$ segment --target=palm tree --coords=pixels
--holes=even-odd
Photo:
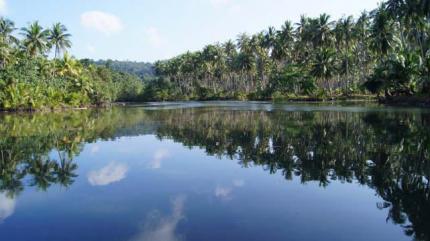
[[[64,25],[60,23],[55,23],[49,33],[48,40],[49,40],[51,45],[54,46],[55,50],[54,57],[55,58],[59,57],[61,54],[67,51],[68,50],[66,49],[71,47],[71,42],[70,40],[71,34],[67,33],[67,29]]]
[[[286,21],[282,27],[280,31],[277,32],[276,40],[273,52],[271,57],[276,60],[280,61],[284,60],[291,61],[291,52],[293,47],[294,39],[294,30],[291,22],[290,21]]]
[[[396,39],[395,32],[394,23],[390,15],[386,10],[385,4],[381,4],[377,10],[373,11],[372,15],[374,19],[373,23],[371,27],[371,46],[375,52],[379,55],[383,57],[387,55],[390,49],[394,47],[395,39]]]
[[[337,46],[340,51],[342,55],[342,72],[346,77],[346,83],[345,87],[348,95],[348,89],[350,81],[351,81],[350,76],[351,71],[350,64],[350,60],[352,55],[351,52],[353,48],[353,43],[352,45],[353,37],[354,21],[352,16],[340,19],[335,28],[336,36]]]
[[[48,50],[50,46],[48,41],[49,31],[50,30],[44,30],[42,26],[36,21],[27,27],[21,29],[22,33],[20,33],[24,36],[23,45],[27,53],[28,54],[32,57],[38,56],[39,55],[43,55]]]
[[[10,20],[2,17],[0,19],[0,37],[1,41],[9,45],[14,44],[18,44],[19,42],[19,40],[11,34],[16,30],[14,23]]]
[[[268,50],[269,54],[270,55],[275,46],[276,38],[276,29],[273,27],[269,27],[267,31],[264,34],[262,42],[262,47],[263,47]]]
[[[314,62],[312,66],[311,74],[317,78],[324,81],[323,88],[325,88],[329,87],[330,89],[330,85],[328,84],[328,80],[334,76],[336,69],[336,58],[334,50],[329,48],[321,48],[323,49],[319,49],[318,53],[316,55]]]
[[[330,15],[325,14],[321,14],[318,19],[313,19],[312,23],[313,35],[313,39],[314,46],[320,47],[324,46],[328,46],[331,40],[332,31],[331,30],[333,24],[334,23],[330,21]]]
[[[4,69],[9,62],[10,62],[12,57],[13,57],[11,51],[12,53],[12,50],[9,45],[2,41],[0,41],[0,69]]]

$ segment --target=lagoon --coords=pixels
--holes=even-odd
[[[239,241],[266,240],[430,240],[430,111],[426,109],[385,107],[372,103],[303,104],[256,102],[175,102],[171,103],[146,103],[106,109],[26,114],[0,114],[0,240],[15,241],[75,240],[136,241],[206,241],[229,240]]]

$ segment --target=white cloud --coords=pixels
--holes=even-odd
[[[13,214],[15,209],[15,200],[8,197],[3,193],[0,193],[0,223]]]
[[[150,27],[145,30],[146,37],[148,38],[148,42],[154,47],[159,48],[167,44],[167,41],[163,38],[158,29],[159,28],[154,27]]]
[[[184,217],[183,211],[185,202],[185,196],[177,196],[172,202],[172,214],[166,217],[160,216],[158,212],[153,213],[153,215],[149,216],[145,224],[144,228],[140,231],[138,235],[131,239],[131,241],[177,241],[184,240],[175,233],[178,224]]]
[[[153,158],[150,162],[149,164],[149,168],[154,169],[160,169],[161,167],[162,161],[170,156],[170,154],[168,150],[166,149],[159,149],[155,151]]]
[[[116,164],[112,161],[111,163],[97,171],[91,171],[88,175],[88,179],[89,183],[93,186],[102,186],[109,185],[109,184],[117,182],[125,178],[128,171],[128,167],[126,165],[122,164]]]
[[[88,11],[90,12],[86,12],[81,15],[81,23],[84,27],[98,31],[108,35],[119,32],[123,29],[123,25],[121,19],[118,17],[112,14],[99,11]]]
[[[7,9],[7,5],[6,0],[0,0],[0,15],[4,15],[5,14]]]

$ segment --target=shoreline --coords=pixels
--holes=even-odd
[[[430,97],[407,96],[389,97],[390,98],[362,95],[364,96],[338,96],[323,98],[305,96],[288,98],[270,99],[250,99],[246,100],[232,99],[217,99],[195,100],[183,100],[153,101],[140,101],[118,102],[109,103],[98,105],[91,105],[79,107],[70,107],[50,108],[30,109],[26,108],[18,109],[0,109],[0,114],[25,113],[55,112],[84,110],[95,109],[101,109],[119,106],[125,106],[132,104],[155,102],[163,102],[167,103],[172,102],[182,101],[186,102],[191,101],[199,101],[203,102],[214,101],[241,101],[245,102],[250,101],[265,101],[275,103],[283,102],[300,103],[298,102],[307,103],[321,103],[344,102],[376,102],[387,106],[410,107],[415,107],[430,108]]]

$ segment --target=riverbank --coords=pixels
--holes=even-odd
[[[282,102],[301,102],[316,103],[339,102],[377,102],[384,105],[391,106],[416,107],[430,107],[430,97],[424,96],[403,96],[384,98],[371,95],[352,95],[350,96],[340,96],[322,97],[300,96],[266,99],[248,99],[244,100],[231,98],[232,99],[217,99],[195,100],[180,100],[158,101],[163,102],[190,101],[199,101],[203,102],[214,101],[255,101]],[[35,112],[57,112],[71,110],[82,110],[114,107],[115,106],[125,106],[130,104],[134,104],[151,102],[153,101],[139,101],[137,102],[121,102],[107,103],[95,105],[88,105],[77,107],[64,106],[56,108],[25,109],[24,108],[18,109],[0,109],[0,113],[12,113]]]
[[[57,112],[71,110],[83,110],[101,108],[108,108],[117,105],[125,105],[123,102],[121,103],[111,103],[97,104],[85,105],[77,107],[67,106],[62,106],[53,108],[51,107],[31,108],[17,108],[5,109],[0,108],[0,113],[22,113],[43,112]]]

